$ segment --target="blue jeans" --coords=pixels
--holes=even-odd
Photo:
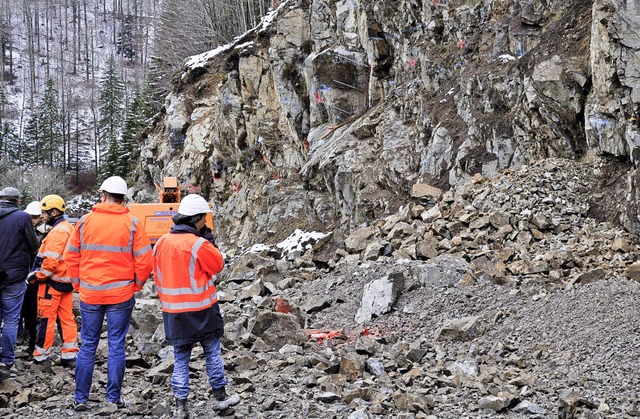
[[[122,303],[110,305],[94,305],[80,302],[80,308],[82,321],[81,330],[81,337],[82,343],[76,361],[75,379],[76,383],[75,396],[75,401],[82,404],[88,400],[91,386],[96,354],[105,315],[107,319],[108,347],[107,379],[106,400],[110,402],[120,402],[121,388],[124,376],[126,359],[125,348],[125,339],[130,323],[132,313],[135,303],[135,297]]]
[[[185,399],[189,396],[189,363],[193,344],[185,344],[187,345],[174,346],[174,368],[171,381],[172,388],[176,398]],[[224,387],[227,383],[224,373],[224,366],[221,354],[219,337],[213,337],[200,342],[203,348],[206,359],[206,369],[210,384],[213,389]]]
[[[16,283],[7,285],[0,289],[0,318],[4,323],[2,330],[1,342],[2,350],[0,357],[0,362],[11,365],[15,362],[15,347],[22,304],[27,285],[25,281],[20,281]]]

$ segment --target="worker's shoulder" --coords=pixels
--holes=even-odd
[[[47,238],[52,237],[60,237],[62,236],[67,237],[72,233],[73,228],[69,222],[65,220],[65,221],[61,222],[54,226],[51,230],[47,232]]]
[[[2,216],[0,219],[10,223],[20,221],[28,220],[29,224],[31,224],[31,215],[23,211],[16,207],[15,209],[13,208],[5,209],[4,211],[0,211],[0,216]]]
[[[192,233],[180,232],[176,233],[170,232],[161,236],[156,243],[155,247],[171,246],[175,247],[186,246],[190,249],[198,242],[198,247],[207,246],[212,244],[202,237]]]

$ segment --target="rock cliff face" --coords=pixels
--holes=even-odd
[[[594,154],[618,157],[624,175],[617,196],[630,196],[630,202],[610,203],[608,212],[635,232],[640,231],[634,206],[635,164],[640,156],[640,8],[635,0],[489,0],[479,1],[431,0],[370,1],[358,0],[289,0],[282,3],[261,25],[230,44],[187,61],[153,126],[146,132],[139,172],[139,187],[165,175],[176,176],[217,204],[218,235],[223,242],[247,246],[257,241],[283,239],[297,227],[323,229],[339,225],[349,229],[391,213],[409,201],[414,184],[428,184],[446,190],[469,180],[475,173],[490,176],[503,169],[551,157],[578,159]]]

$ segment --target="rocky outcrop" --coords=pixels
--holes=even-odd
[[[588,144],[610,154],[628,157],[636,164],[640,155],[639,147],[640,143],[640,36],[637,31],[640,20],[640,12],[634,2],[600,1],[593,2],[590,53],[590,64],[593,76],[593,86],[587,100],[584,113]]]
[[[225,47],[188,59],[154,125],[147,131],[138,172],[140,188],[163,175],[178,176],[191,191],[200,191],[217,205],[218,235],[223,242],[245,245],[271,237],[269,225],[290,226],[286,235],[298,227],[335,223],[353,227],[393,211],[406,203],[414,184],[426,183],[446,190],[479,174],[490,176],[497,171],[551,157],[580,158],[588,154],[611,154],[635,163],[640,121],[639,43],[633,24],[640,19],[633,2],[605,0],[577,0],[570,2],[508,1],[462,4],[441,0],[422,2],[291,0],[282,3],[260,25]],[[622,219],[635,230],[636,211],[632,207]]]

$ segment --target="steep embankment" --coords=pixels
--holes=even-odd
[[[408,198],[414,183],[425,183],[445,189],[469,180],[476,173],[489,176],[497,171],[551,157],[575,158],[606,153],[635,163],[639,118],[638,37],[633,28],[640,20],[639,12],[624,1],[502,1],[480,2],[452,1],[291,1],[283,2],[262,25],[227,46],[187,61],[163,110],[147,133],[139,167],[139,189],[164,175],[177,176],[190,190],[200,191],[217,205],[219,239],[229,247],[249,247],[256,242],[286,237],[297,228],[342,225],[350,229],[396,211]],[[622,198],[635,189],[630,188],[617,195],[618,210],[628,228],[637,231],[637,211]]]

